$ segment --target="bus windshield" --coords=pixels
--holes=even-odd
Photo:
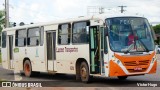
[[[106,19],[106,21],[108,29],[110,45],[111,50],[112,50],[116,52],[146,52],[153,51],[154,49],[154,43],[153,38],[151,33],[151,29],[147,19],[139,17],[118,17],[114,18],[110,18]]]

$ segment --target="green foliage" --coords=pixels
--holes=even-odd
[[[156,34],[160,34],[160,23],[159,25],[153,26],[153,28]]]
[[[160,35],[160,23],[159,25],[153,26],[153,28],[155,32],[155,34]],[[160,37],[157,37],[157,41],[156,39],[155,42],[156,44],[160,44]]]
[[[2,27],[5,23],[5,19],[3,18],[5,14],[6,13],[2,10],[0,10],[0,32],[1,32],[3,28]]]

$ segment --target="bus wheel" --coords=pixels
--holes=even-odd
[[[30,77],[32,74],[32,69],[31,64],[29,60],[26,60],[24,63],[24,72],[25,76]]]
[[[118,76],[119,81],[120,80],[124,80],[127,79],[128,76]]]
[[[80,66],[80,73],[81,81],[87,83],[89,82],[89,77],[90,79],[89,73],[89,69],[87,64],[85,63],[87,62],[82,62]]]

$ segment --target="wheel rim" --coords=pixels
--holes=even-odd
[[[30,68],[29,64],[25,64],[25,72],[28,76],[30,72]]]
[[[87,77],[87,71],[85,67],[82,67],[81,70],[81,78],[86,79]]]

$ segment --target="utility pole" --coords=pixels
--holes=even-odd
[[[125,9],[123,8],[128,6],[122,6],[124,5],[120,6],[117,6],[121,8],[120,12],[121,10],[121,14],[122,13],[127,10],[123,10]]]
[[[5,28],[8,28],[9,26],[9,0],[5,0]]]
[[[104,12],[104,7],[99,7],[99,14],[103,14]]]

